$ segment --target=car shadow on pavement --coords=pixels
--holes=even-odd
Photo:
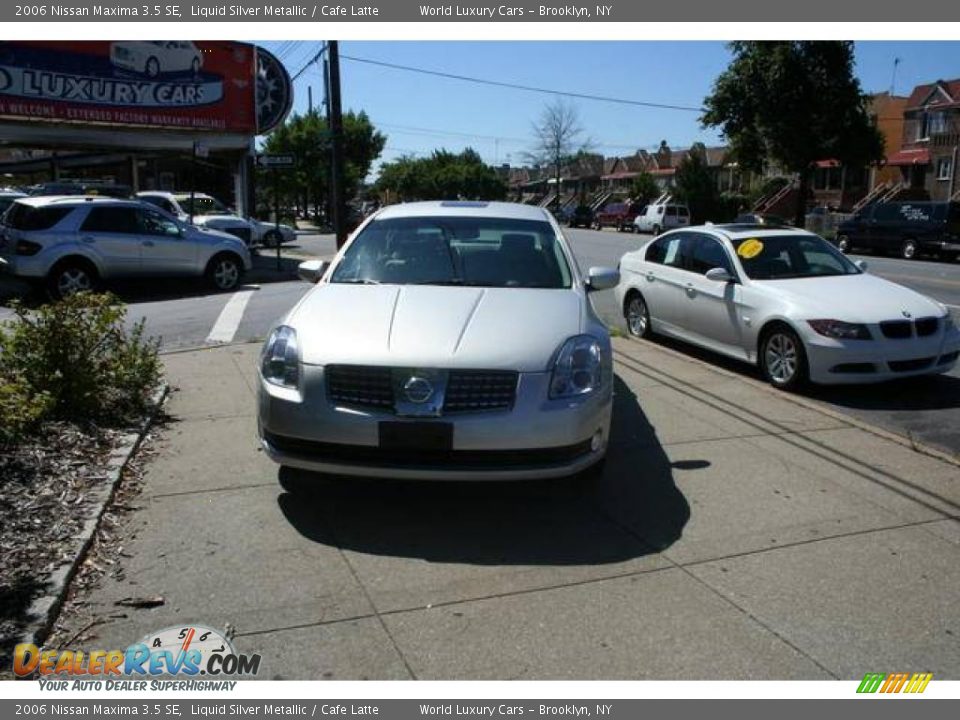
[[[914,411],[951,409],[960,408],[960,378],[948,375],[933,375],[898,379],[872,384],[809,385],[801,391],[805,396],[831,404],[852,409]],[[762,381],[762,377],[757,367],[681,341],[659,335],[647,341],[746,377]]]
[[[368,554],[421,559],[434,562],[486,565],[592,565],[621,562],[665,549],[679,538],[690,515],[689,505],[674,483],[672,466],[632,391],[617,377],[612,431],[605,474],[592,486],[582,487],[568,480],[529,482],[418,482],[347,479],[284,468],[278,474],[284,490],[277,502],[291,525],[305,538],[325,545]],[[706,461],[695,461],[688,469],[706,467]]]

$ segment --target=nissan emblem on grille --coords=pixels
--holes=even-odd
[[[411,368],[396,368],[392,370],[394,391],[394,408],[396,415],[416,417],[438,417],[442,415],[449,374],[446,370]]]
[[[433,385],[425,378],[416,376],[412,376],[405,383],[403,389],[406,399],[413,403],[421,404],[427,402],[433,394]]]

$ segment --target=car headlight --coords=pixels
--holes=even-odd
[[[808,324],[820,335],[837,339],[845,339],[868,340],[873,339],[866,325],[857,323],[850,323],[833,319],[818,319],[816,320],[807,320]]]
[[[553,399],[582,396],[597,390],[600,386],[602,377],[601,366],[601,350],[599,342],[591,336],[583,335],[569,338],[561,348],[554,365],[550,384],[549,397]]]
[[[261,373],[266,381],[279,386],[291,388],[297,388],[299,376],[299,355],[296,331],[288,326],[280,326],[273,330],[264,346],[261,356]]]

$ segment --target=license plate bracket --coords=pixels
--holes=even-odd
[[[453,424],[438,422],[404,422],[384,421],[379,423],[379,448],[390,450],[449,451],[453,450]]]

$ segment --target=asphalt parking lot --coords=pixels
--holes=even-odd
[[[125,549],[112,573],[59,622],[63,638],[83,631],[87,646],[122,646],[156,629],[188,622],[235,629],[237,651],[263,655],[262,678],[579,679],[858,679],[867,671],[926,670],[938,678],[960,679],[960,608],[960,468],[852,424],[841,415],[808,407],[751,380],[658,345],[618,338],[615,342],[616,398],[608,468],[599,485],[585,492],[563,483],[429,484],[348,481],[282,471],[266,459],[255,441],[254,377],[258,344],[242,344],[169,354],[163,360],[175,391],[167,407],[171,417],[145,470],[144,491],[117,538]],[[118,609],[119,598],[158,595],[165,601],[154,609]]]

